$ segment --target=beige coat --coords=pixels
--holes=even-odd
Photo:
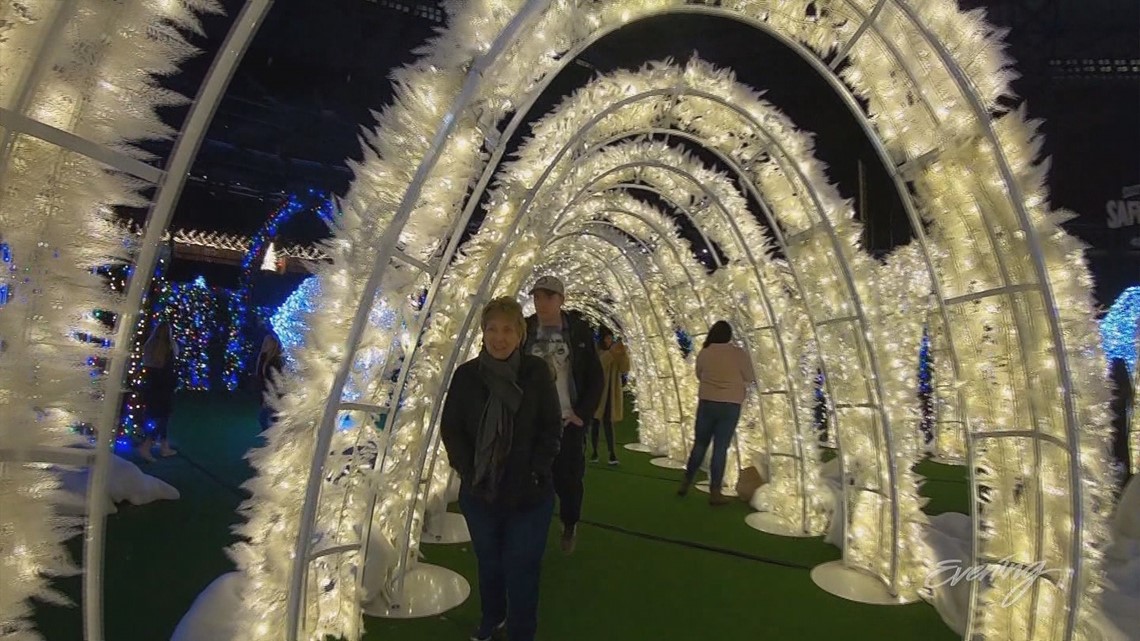
[[[595,415],[598,420],[603,419],[607,398],[610,402],[612,419],[615,423],[624,419],[623,403],[622,375],[630,372],[630,361],[627,348],[623,348],[618,355],[612,346],[610,350],[599,350],[599,357],[603,372],[604,390]]]

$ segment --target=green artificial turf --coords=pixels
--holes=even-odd
[[[591,463],[587,472],[585,502],[577,552],[566,558],[558,551],[556,518],[543,570],[539,639],[543,641],[626,640],[689,638],[750,641],[755,639],[802,640],[955,639],[931,606],[924,603],[890,607],[862,605],[834,597],[815,587],[810,578],[811,567],[840,557],[839,550],[816,539],[781,538],[754,531],[743,522],[750,509],[743,503],[712,509],[697,490],[682,500],[674,494],[681,472],[650,466],[650,456],[619,448],[620,467]],[[106,588],[106,641],[165,641],[200,591],[232,567],[223,550],[234,540],[229,528],[239,520],[234,512],[243,495],[238,487],[251,473],[242,456],[258,439],[255,402],[242,396],[180,394],[170,430],[181,456],[141,467],[180,489],[182,500],[121,507],[108,521]],[[465,639],[478,620],[478,597],[474,594],[466,603],[442,616],[416,620],[365,619],[367,640],[438,641]],[[964,469],[924,462],[918,471],[928,478],[922,493],[931,498],[927,512],[968,511]],[[81,640],[80,610],[41,605],[36,613],[40,629],[49,641]],[[424,561],[457,570],[475,586],[475,561],[469,545],[423,546]],[[619,444],[636,441],[633,415],[617,427]],[[59,580],[60,589],[79,601],[79,580]]]

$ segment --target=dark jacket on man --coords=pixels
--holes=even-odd
[[[522,390],[522,402],[515,416],[510,450],[494,505],[503,509],[524,510],[536,506],[553,491],[552,466],[560,448],[562,428],[558,394],[549,368],[542,359],[523,354],[518,373],[518,384]],[[490,392],[480,376],[477,358],[463,364],[456,370],[449,388],[441,417],[441,436],[450,464],[458,473],[465,486],[471,483],[475,468],[474,460],[483,410]]]
[[[565,338],[568,344],[575,398],[571,401],[575,414],[588,425],[595,415],[604,391],[604,383],[603,372],[595,344],[593,329],[581,319],[563,312],[563,328],[569,334]],[[522,349],[524,354],[529,354],[540,325],[536,314],[526,318],[527,337]],[[557,396],[554,403],[558,405]]]

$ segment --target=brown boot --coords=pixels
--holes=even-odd
[[[722,506],[731,503],[731,499],[723,495],[720,489],[715,489],[710,491],[710,495],[709,504],[712,506]]]

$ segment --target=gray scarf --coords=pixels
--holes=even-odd
[[[513,437],[514,417],[522,403],[522,391],[517,382],[521,359],[520,351],[516,350],[505,361],[496,360],[484,347],[478,358],[478,373],[490,392],[483,410],[476,444],[473,492],[488,501],[494,501],[497,496]]]

